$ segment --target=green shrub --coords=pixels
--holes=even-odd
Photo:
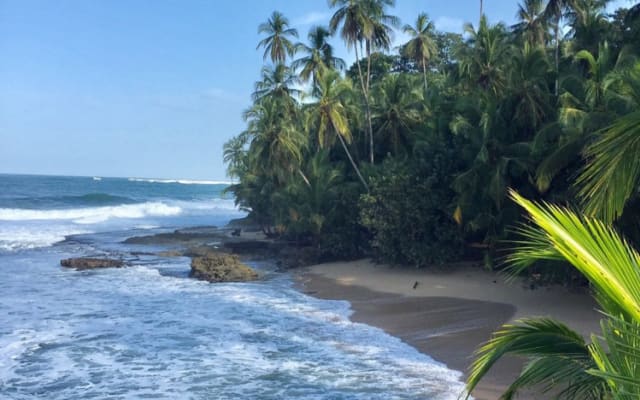
[[[455,194],[450,187],[452,171],[455,167],[447,156],[444,146],[430,146],[428,151],[408,163],[391,160],[385,161],[381,166],[379,174],[371,179],[371,192],[360,197],[361,223],[371,231],[372,237],[371,246],[375,257],[382,261],[421,267],[435,263],[442,263],[460,258],[463,250],[463,240],[462,235],[452,216],[455,207],[453,202]]]

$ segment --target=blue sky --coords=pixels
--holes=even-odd
[[[283,11],[305,39],[310,26],[327,22],[331,14],[325,0],[239,0],[235,1],[195,0],[41,0],[0,0],[0,172],[169,178],[222,179],[225,175],[222,160],[222,143],[243,129],[241,113],[250,104],[250,94],[262,64],[262,52],[255,49],[259,37],[256,27],[275,10]],[[478,0],[398,0],[393,13],[409,24],[420,11],[427,11],[440,30],[459,31],[464,21],[478,21]],[[516,1],[485,0],[485,11],[492,21],[514,22]],[[338,54],[351,62],[352,58],[337,40]],[[629,4],[628,0],[618,0],[619,4]]]

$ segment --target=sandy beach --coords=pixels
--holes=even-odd
[[[353,306],[352,320],[379,327],[396,336],[451,368],[463,371],[468,369],[474,349],[489,338],[492,332],[502,324],[524,317],[541,316],[557,318],[585,336],[599,330],[599,315],[595,310],[596,304],[588,294],[572,291],[560,286],[553,286],[531,289],[522,282],[507,283],[503,277],[491,272],[467,265],[455,265],[428,271],[377,265],[368,260],[314,265],[304,269],[298,276],[299,286],[308,294],[322,298],[348,300]],[[522,359],[510,358],[500,361],[472,395],[480,400],[496,400],[522,367]],[[541,399],[540,394],[522,393],[521,399]]]

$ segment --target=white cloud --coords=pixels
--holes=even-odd
[[[331,13],[329,12],[323,12],[313,11],[306,14],[296,18],[292,20],[292,25],[299,26],[306,26],[314,24],[324,23],[328,23],[329,17],[330,19]]]
[[[452,32],[461,33],[464,23],[462,19],[452,17],[444,16],[440,16],[435,19],[434,23],[437,30],[445,32]]]

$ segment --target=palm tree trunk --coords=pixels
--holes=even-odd
[[[555,86],[555,95],[558,96],[559,90],[559,31],[560,17],[558,16],[556,20],[555,29],[555,69],[556,73]]]
[[[484,9],[483,6],[483,0],[480,0],[480,19],[481,21],[484,12],[483,9]]]
[[[355,44],[354,46],[356,58],[356,63],[358,68],[358,72],[363,93],[365,106],[365,112],[368,124],[368,130],[370,153],[370,161],[372,165],[374,163],[373,140],[372,124],[371,117],[370,107],[368,95],[368,90],[369,78],[367,78],[366,85],[363,75],[362,71],[359,57],[358,52],[358,44]],[[368,68],[370,68],[370,64],[368,63]],[[370,62],[370,56],[368,62]]]
[[[356,164],[351,155],[341,134],[337,133],[336,133],[349,160],[356,173],[367,192],[369,192],[369,187]],[[334,129],[335,131],[335,126]]]
[[[427,89],[427,78],[426,67],[426,63],[423,59],[422,65],[423,63],[423,70],[424,86],[425,92]]]

